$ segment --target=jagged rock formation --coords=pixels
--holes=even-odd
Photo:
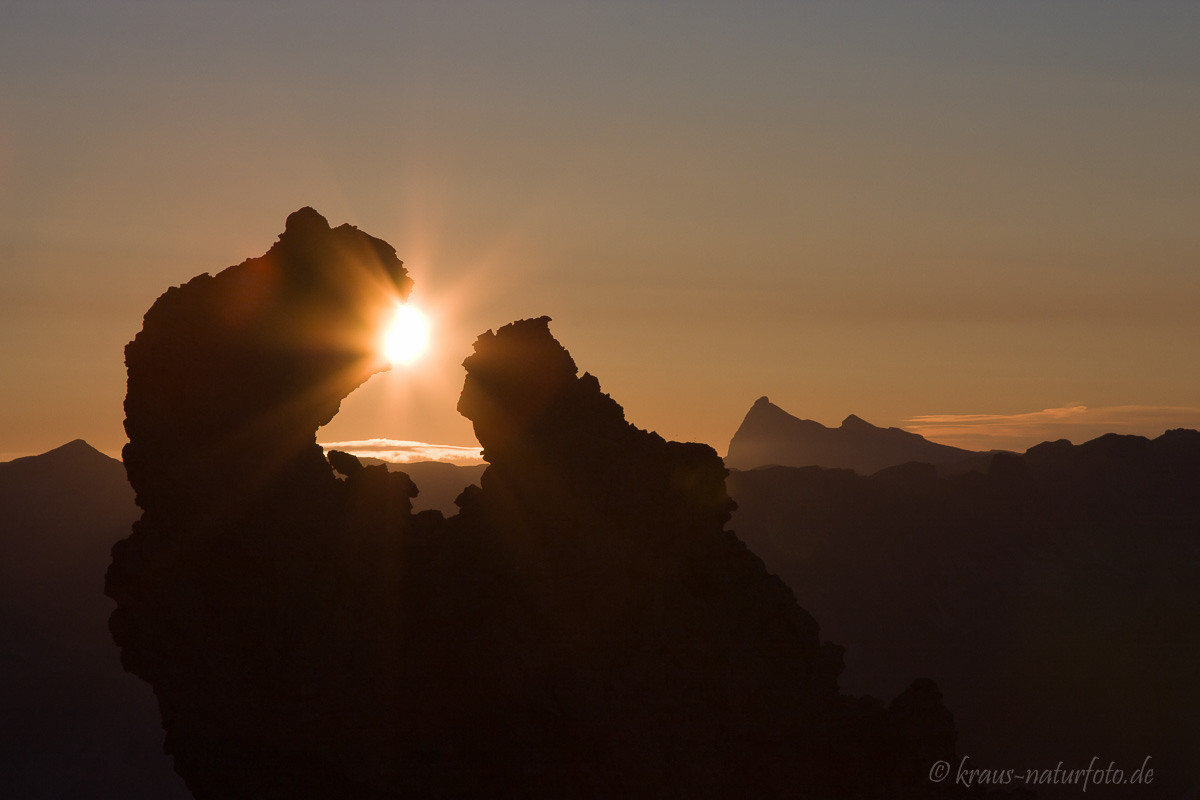
[[[455,501],[467,486],[479,483],[486,465],[464,465],[435,461],[427,461],[403,463],[393,463],[380,460],[389,470],[402,471],[409,475],[420,488],[420,493],[414,500],[414,510],[438,510],[447,516],[457,513],[458,507]]]
[[[907,464],[864,477],[845,470],[775,467],[732,474],[728,484],[739,506],[733,520],[740,534],[849,651],[843,683],[850,691],[886,694],[905,686],[915,668],[937,681],[955,715],[961,750],[978,763],[1085,767],[1093,756],[1131,772],[1149,755],[1156,780],[1146,786],[1088,787],[1102,796],[1183,797],[1200,783],[1194,754],[1200,750],[1200,691],[1194,678],[1200,651],[1200,593],[1194,576],[1200,552],[1200,432],[1174,429],[1155,439],[1110,434],[1077,446],[1064,441],[1042,443],[1023,454],[996,454],[988,471],[941,479],[931,465]],[[1075,797],[1079,786],[1038,786],[1039,797]]]
[[[550,335],[547,318],[517,322],[481,336],[468,360],[459,410],[472,420],[489,464],[479,485],[462,492],[456,517],[411,512],[415,487],[406,475],[337,454],[322,459],[314,435],[343,397],[377,367],[362,346],[388,292],[404,294],[409,281],[390,247],[347,226],[331,230],[316,213],[306,209],[289,218],[287,230],[267,255],[167,292],[147,314],[145,326],[128,348],[127,469],[144,514],[129,538],[115,547],[106,590],[119,603],[110,625],[126,666],[155,687],[175,767],[198,798],[689,796],[923,797],[954,786],[927,781],[932,761],[953,756],[954,725],[931,682],[917,681],[889,705],[839,694],[840,648],[819,642],[817,624],[725,525],[732,509],[722,461],[709,446],[665,441],[626,422],[623,411]]]
[[[744,470],[765,466],[814,466],[851,469],[860,474],[868,475],[885,468],[912,462],[947,464],[982,455],[971,451],[931,442],[916,434],[896,428],[879,428],[852,414],[845,419],[838,428],[829,428],[817,422],[797,418],[771,403],[767,397],[761,397],[752,406],[730,442],[726,463],[730,468]]]

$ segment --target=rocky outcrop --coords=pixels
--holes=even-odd
[[[953,757],[953,725],[932,684],[918,682],[889,705],[839,693],[840,648],[820,642],[817,623],[726,526],[732,509],[721,459],[706,445],[668,442],[627,422],[621,409],[550,334],[547,318],[520,321],[480,336],[469,358],[459,409],[472,421],[489,465],[479,484],[461,493],[457,516],[411,512],[416,488],[405,474],[359,463],[344,453],[322,458],[314,435],[348,393],[378,366],[363,346],[390,297],[406,293],[409,281],[390,246],[346,226],[331,230],[314,211],[293,214],[279,243],[263,257],[167,292],[147,314],[145,326],[128,348],[127,469],[144,514],[130,537],[115,547],[106,590],[119,603],[110,625],[126,666],[154,686],[177,770],[198,798],[319,797],[806,796],[921,797],[941,788],[926,779],[931,759]]]

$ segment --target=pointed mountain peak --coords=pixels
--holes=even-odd
[[[930,464],[946,463],[972,456],[973,452],[928,441],[917,434],[894,428],[877,427],[854,414],[848,415],[836,429],[815,421],[798,418],[771,403],[765,395],[756,401],[730,442],[726,464],[733,469],[750,469],[772,465],[801,467],[812,466],[839,469],[852,469],[866,476],[881,469],[915,461]]]
[[[76,439],[58,447],[37,455],[20,457],[0,464],[0,472],[10,476],[22,473],[39,474],[77,475],[81,474],[94,475],[98,472],[105,474],[115,471],[121,482],[125,480],[122,462],[103,453],[81,439]]]
[[[782,414],[791,417],[785,411],[771,402],[767,396],[762,396],[755,401],[748,411],[746,417],[747,419],[760,417],[773,418]]]
[[[72,453],[99,452],[83,439],[77,438],[47,452],[43,455],[48,455],[52,453]]]
[[[25,462],[55,462],[102,459],[107,460],[113,460],[82,439],[74,439],[65,444],[36,455],[19,457],[8,463]]]
[[[116,460],[98,450],[82,439],[76,439],[39,455],[28,457],[47,463],[65,463],[69,462],[102,463]]]
[[[771,402],[767,396],[762,396],[755,401],[748,411],[742,424],[744,428],[748,424],[752,426],[763,425],[789,424],[802,422],[806,424],[816,424],[805,420],[801,420],[790,414],[780,407]]]

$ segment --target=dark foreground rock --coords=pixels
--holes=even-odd
[[[126,667],[154,686],[175,766],[197,798],[314,797],[925,797],[954,790],[926,777],[936,759],[953,760],[954,724],[932,682],[916,681],[889,704],[839,693],[840,648],[819,642],[817,622],[726,526],[732,509],[721,459],[706,445],[673,443],[626,423],[622,410],[550,335],[547,318],[519,321],[477,339],[458,409],[472,420],[489,465],[479,485],[462,493],[457,516],[411,512],[415,487],[406,475],[334,454],[336,473],[314,440],[346,394],[380,367],[369,346],[380,317],[410,283],[392,248],[346,225],[332,230],[309,208],[289,217],[287,230],[267,255],[169,291],[157,301],[128,351],[126,468],[144,515],[114,551],[106,590],[119,604],[109,623]]]

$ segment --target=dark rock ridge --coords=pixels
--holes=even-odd
[[[771,403],[767,397],[761,397],[754,403],[730,442],[726,463],[730,468],[744,470],[765,466],[815,466],[850,469],[865,475],[889,467],[915,461],[934,464],[947,464],[982,455],[976,452],[931,442],[916,434],[896,428],[879,428],[852,414],[845,419],[838,428],[830,428],[814,421],[797,418]]]
[[[746,542],[822,622],[826,633],[849,648],[843,684],[849,691],[887,694],[904,686],[915,668],[937,681],[956,717],[960,749],[978,763],[1085,767],[1093,756],[1131,772],[1149,755],[1156,777],[1150,786],[1088,787],[1097,796],[1183,797],[1200,785],[1194,754],[1200,751],[1200,691],[1194,675],[1200,659],[1200,590],[1194,576],[1200,556],[1200,432],[1174,429],[1155,439],[1110,434],[1077,446],[1064,441],[1042,443],[1023,454],[996,454],[988,471],[941,479],[931,465],[907,464],[862,478],[847,470],[777,467],[734,473],[728,483],[739,506],[733,522]],[[1078,785],[1037,787],[1043,797],[1077,797]]]
[[[315,430],[377,365],[356,348],[378,311],[381,281],[403,294],[409,283],[391,248],[347,226],[330,230],[314,211],[289,217],[287,230],[267,255],[169,291],[155,303],[128,351],[126,466],[144,513],[129,538],[115,546],[106,589],[119,605],[109,623],[126,667],[154,686],[175,766],[197,798],[688,796],[924,797],[940,788],[925,777],[936,758],[953,759],[954,725],[932,682],[916,681],[889,704],[839,693],[840,648],[819,642],[817,624],[725,525],[732,509],[721,459],[706,445],[675,443],[635,427],[550,334],[546,318],[520,321],[478,337],[458,408],[472,421],[489,463],[480,484],[461,493],[459,515],[412,514],[413,484],[406,475],[335,454],[336,475],[315,444]]]
[[[359,461],[366,465],[382,465],[392,471],[400,471],[409,475],[420,489],[419,495],[413,499],[414,510],[438,510],[448,516],[458,512],[458,505],[454,502],[467,486],[479,483],[486,465],[471,464],[467,465],[436,461],[425,461],[398,463],[372,457],[358,457]]]

